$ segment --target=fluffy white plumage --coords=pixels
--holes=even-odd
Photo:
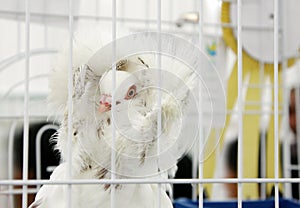
[[[192,95],[191,91],[196,85],[196,74],[184,64],[171,57],[162,56],[161,86],[162,90],[157,89],[157,72],[155,68],[156,54],[141,54],[119,59],[116,65],[117,70],[115,74],[116,81],[115,94],[112,87],[113,74],[112,69],[104,64],[96,64],[93,60],[97,54],[93,56],[94,50],[87,50],[79,47],[81,61],[75,60],[73,96],[73,127],[72,150],[72,179],[110,179],[111,174],[112,124],[116,126],[115,149],[116,153],[115,170],[116,178],[158,178],[158,171],[161,171],[161,177],[174,176],[177,161],[190,146],[194,138],[187,138],[189,127],[185,127],[185,120],[191,106],[189,105]],[[56,106],[65,110],[57,138],[57,147],[61,154],[63,163],[56,168],[51,176],[50,181],[67,179],[68,157],[67,137],[68,129],[67,123],[68,119],[66,100],[67,93],[58,85],[65,76],[67,69],[66,64],[59,63],[60,69],[56,68],[52,82],[52,91],[50,98]],[[157,205],[159,186],[155,184],[120,184],[115,186],[115,207],[146,208],[151,208]],[[110,200],[111,186],[106,184],[91,185],[76,185],[72,187],[72,208],[91,207],[97,207],[106,208],[110,207]],[[44,185],[37,194],[35,202],[29,207],[48,208],[59,208],[67,206],[67,185]],[[165,191],[166,186],[161,186],[161,203],[164,208],[172,207],[172,204]],[[157,136],[158,123],[157,119],[160,112],[162,121],[161,127],[162,133],[159,138],[160,152],[158,159],[157,152],[158,141]],[[111,111],[113,96],[115,103],[115,113],[113,119]],[[161,103],[161,109],[158,108],[157,97],[160,93]],[[173,45],[169,45],[177,50],[183,50]],[[62,56],[61,60],[67,59],[66,56]],[[75,52],[74,59],[79,56]],[[122,52],[123,48],[117,48]]]

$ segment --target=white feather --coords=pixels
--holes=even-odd
[[[142,49],[137,43],[145,43],[144,48],[154,48],[153,42],[157,41],[146,35],[137,40],[134,36],[132,45],[122,41],[117,44],[117,51],[116,92],[115,97],[117,101],[115,117],[111,118],[111,112],[98,113],[100,97],[104,94],[113,96],[111,60],[111,44],[105,46],[100,50],[96,52],[90,48],[82,47],[80,43],[74,49],[74,80],[73,99],[74,109],[73,113],[72,168],[73,178],[86,179],[92,178],[97,179],[110,178],[112,139],[112,125],[116,126],[115,142],[116,160],[114,161],[116,165],[115,173],[117,178],[157,178],[160,170],[163,177],[174,176],[178,159],[191,147],[194,138],[186,138],[186,132],[197,129],[196,125],[185,126],[188,112],[197,106],[190,104],[193,97],[193,91],[197,82],[197,76],[194,70],[186,63],[171,56],[162,56],[161,73],[161,90],[157,88],[157,68],[155,60],[156,55],[150,53],[134,54],[131,48]],[[116,192],[117,207],[155,207],[159,186],[155,185],[120,185]],[[73,194],[72,207],[110,207],[110,187],[103,185],[86,185],[74,186],[72,190]],[[64,54],[58,63],[51,81],[51,93],[50,98],[54,106],[62,108],[67,113],[66,96],[66,90],[67,54]],[[64,186],[58,186],[46,185],[40,190],[32,207],[37,206],[41,208],[61,207],[65,206],[67,192]],[[67,158],[67,135],[68,129],[67,124],[68,116],[65,112],[57,139],[57,147],[61,153],[64,163],[57,167],[50,180],[66,179],[67,167],[69,162]],[[181,42],[177,43],[167,39],[163,48],[170,50],[180,58],[186,52],[185,56],[198,66],[197,59],[193,60],[189,55],[195,51],[190,47],[186,48]],[[173,207],[162,186],[161,195],[163,208]],[[137,95],[132,99],[126,99],[127,89],[133,85],[137,85]],[[161,111],[162,125],[162,132],[158,145],[157,132],[157,116]],[[160,90],[161,96],[161,106],[157,102],[157,97]],[[157,149],[159,144],[161,151],[158,160]]]
[[[116,207],[145,208],[154,208],[158,203],[157,199],[158,191],[158,185],[142,184],[133,184],[131,185],[121,185],[121,188],[116,189],[115,195],[116,201],[115,203]],[[103,185],[92,184],[92,185],[79,185],[72,186],[72,208],[95,207],[110,208],[110,191],[103,189]],[[68,193],[66,185],[44,185],[38,193],[35,201],[29,208],[39,207],[40,208],[47,208],[51,207],[60,208],[65,208],[68,204]],[[64,163],[56,168],[51,177],[52,181],[66,180],[67,164]],[[161,197],[161,203],[164,208],[173,207],[166,193],[162,192]],[[84,173],[72,176],[76,179],[89,179],[93,177],[95,173],[92,171],[86,171]]]

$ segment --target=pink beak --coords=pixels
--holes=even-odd
[[[99,112],[102,113],[109,111],[111,108],[111,96],[109,95],[103,94],[102,96],[101,94],[100,101],[100,105],[98,109]]]
[[[112,102],[112,97],[109,95],[103,94],[102,96],[101,94],[100,101],[100,105],[98,109],[98,112],[103,113],[111,110]],[[116,101],[116,105],[119,104],[121,103],[118,101]]]

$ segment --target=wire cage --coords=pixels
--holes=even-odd
[[[109,189],[109,195],[102,207],[119,207],[123,199],[118,198],[118,191],[128,184],[157,186],[155,197],[147,196],[155,204],[148,207],[165,207],[165,199],[176,207],[300,207],[300,190],[298,169],[300,119],[299,66],[300,31],[296,25],[299,18],[300,3],[296,0],[278,1],[239,0],[235,1],[221,0],[189,0],[184,2],[177,0],[156,1],[140,0],[107,1],[103,0],[14,0],[8,1],[0,0],[0,23],[2,27],[0,43],[0,143],[0,159],[2,167],[0,171],[0,207],[29,207],[42,187],[64,187],[65,197],[56,201],[65,207],[85,207],[72,201],[77,197],[74,188],[88,185],[104,187],[105,193]],[[119,134],[115,126],[111,124],[111,151],[107,157],[110,170],[102,169],[96,174],[104,174],[96,178],[84,176],[72,177],[73,168],[83,164],[74,164],[80,156],[73,142],[78,133],[72,128],[79,123],[74,111],[85,112],[88,105],[76,103],[77,96],[82,96],[81,85],[87,84],[82,79],[93,67],[98,70],[90,79],[98,79],[100,91],[106,87],[114,92],[119,78],[117,73],[130,63],[149,70],[144,73],[129,72],[142,79],[155,83],[153,89],[163,89],[151,95],[157,108],[154,127],[158,142],[153,151],[160,155],[155,160],[159,165],[162,160],[177,162],[177,168],[169,166],[164,170],[160,167],[155,169],[156,176],[134,177],[134,173],[145,173],[137,168],[125,177],[118,177],[116,161],[121,158],[116,151],[116,138]],[[187,149],[178,156],[168,158],[169,154],[162,154],[166,122],[163,103],[166,96],[178,106],[185,104],[178,95],[185,89],[194,96],[195,106],[179,115],[188,114],[188,119],[170,120],[175,127],[169,131],[184,135],[187,144],[180,145]],[[118,121],[118,103],[117,94],[105,99],[112,99],[109,108],[98,110],[112,113],[107,125]],[[198,75],[194,92],[184,79],[185,74],[179,70],[189,68],[189,73]],[[62,164],[66,164],[64,177],[53,180],[52,172]],[[109,72],[100,70],[105,66],[112,72],[109,86],[100,83]],[[52,207],[57,202],[45,203],[38,201],[33,207]],[[52,101],[63,101],[65,106],[59,105],[48,107]],[[131,136],[138,133],[127,129],[122,133]],[[53,74],[59,68],[64,68],[64,74]],[[184,87],[177,91],[172,90],[181,83]],[[63,133],[66,140],[56,143]],[[131,195],[140,197],[143,189]],[[133,205],[143,207],[138,199]],[[169,178],[163,174],[165,170],[170,171]],[[94,89],[93,99],[99,94]],[[136,62],[131,62],[130,56],[135,57]],[[87,68],[79,67],[83,62]],[[141,139],[148,139],[142,133]],[[57,91],[53,97],[53,88]],[[156,54],[150,57],[151,51]],[[143,41],[137,42],[141,36]],[[90,199],[97,201],[97,197]]]

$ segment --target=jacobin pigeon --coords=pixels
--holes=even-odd
[[[176,171],[176,163],[191,145],[193,138],[189,138],[192,130],[198,127],[185,124],[191,108],[196,107],[191,104],[194,96],[193,91],[197,85],[197,75],[187,64],[173,57],[157,53],[123,54],[122,43],[118,45],[115,66],[111,65],[111,55],[107,52],[112,47],[105,47],[92,54],[78,66],[73,66],[73,93],[72,160],[68,161],[68,107],[64,99],[64,113],[58,133],[54,138],[62,158],[62,163],[54,170],[49,181],[69,180],[67,172],[71,162],[72,179],[110,179],[113,171],[116,179],[127,179],[136,178],[149,179],[173,177]],[[71,208],[96,207],[109,208],[111,204],[110,197],[113,187],[115,195],[115,207],[152,208],[157,206],[159,200],[163,208],[172,207],[172,203],[166,192],[168,185],[148,184],[102,184],[90,184],[72,185],[72,193]],[[30,208],[59,208],[66,207],[68,200],[68,190],[67,185],[43,185],[37,194],[35,201]],[[63,97],[64,92],[59,88],[61,80],[58,75],[52,81],[52,98]],[[179,51],[184,49],[177,47],[175,42],[169,42],[169,46],[172,50]],[[112,169],[111,151],[115,151],[114,171]],[[160,56],[160,70],[157,64],[158,56]],[[61,70],[67,75],[67,67]],[[74,54],[75,64],[78,55]],[[135,47],[127,43],[129,47]]]

